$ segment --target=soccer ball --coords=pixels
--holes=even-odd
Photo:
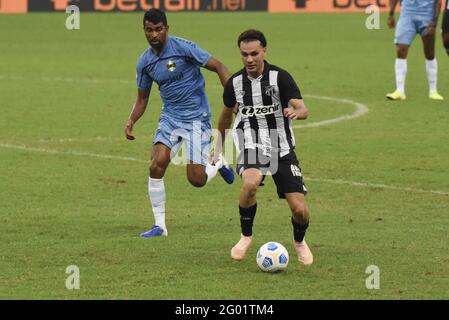
[[[285,247],[281,244],[277,242],[268,242],[261,246],[257,253],[256,260],[257,264],[262,271],[267,272],[279,272],[283,270],[287,267],[289,261],[289,257],[288,252]]]

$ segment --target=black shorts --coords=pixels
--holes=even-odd
[[[444,13],[442,25],[442,32],[445,33],[449,33],[449,10],[447,7]]]
[[[263,182],[266,175],[271,175],[276,185],[279,198],[285,199],[285,193],[291,193],[298,192],[306,195],[307,191],[302,174],[298,159],[294,151],[280,158],[279,158],[278,154],[274,154],[269,157],[263,155],[261,149],[244,149],[239,155],[237,159],[237,171],[239,175],[242,175],[243,171],[250,168],[255,168],[260,170],[263,176]]]

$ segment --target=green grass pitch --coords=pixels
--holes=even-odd
[[[421,40],[417,38],[411,48],[406,87],[409,100],[402,102],[386,101],[385,94],[394,90],[394,57],[393,32],[386,27],[386,16],[382,16],[382,30],[366,30],[364,14],[322,14],[274,15],[250,13],[190,14],[168,14],[171,34],[193,40],[225,63],[233,73],[242,67],[235,39],[245,28],[258,28],[266,33],[268,40],[268,61],[290,71],[299,84],[311,113],[308,120],[296,124],[309,124],[353,114],[357,106],[337,99],[347,99],[366,106],[369,112],[357,118],[324,126],[295,129],[297,149],[309,191],[307,202],[311,210],[311,223],[307,238],[315,257],[315,263],[307,268],[295,261],[288,205],[277,198],[271,178],[258,192],[259,207],[254,226],[255,241],[246,261],[239,263],[230,260],[229,252],[239,236],[238,200],[240,179],[229,187],[219,177],[203,189],[194,189],[186,180],[184,167],[171,165],[166,176],[168,238],[144,239],[137,237],[153,223],[146,190],[151,141],[162,105],[155,85],[147,112],[135,128],[136,142],[125,141],[123,128],[135,97],[135,65],[146,44],[141,28],[142,14],[95,14],[81,13],[81,30],[65,30],[65,14],[1,15],[0,24],[0,299],[448,299],[449,277],[449,129],[449,62],[438,35],[436,50],[439,66],[439,88],[446,102],[434,102],[427,99],[427,84]],[[255,262],[257,247],[270,240],[284,244],[290,252],[290,264],[285,272],[273,275],[260,272]],[[203,70],[216,125],[222,92],[217,75]],[[66,290],[66,268],[71,264],[80,268],[80,290]],[[366,289],[367,269],[371,264],[380,268],[380,290]]]

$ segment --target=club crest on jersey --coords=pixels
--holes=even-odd
[[[275,86],[273,85],[269,85],[271,86],[266,86],[265,89],[265,94],[268,96],[273,96],[275,93]]]
[[[176,63],[174,61],[170,60],[168,61],[166,66],[169,71],[171,72],[175,71],[176,67]]]

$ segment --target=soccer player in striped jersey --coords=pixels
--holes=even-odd
[[[208,182],[219,172],[227,183],[232,183],[234,178],[232,169],[219,160],[214,166],[208,162],[211,138],[211,113],[209,103],[205,93],[205,81],[199,68],[203,67],[216,73],[224,86],[230,75],[228,71],[224,65],[194,43],[184,39],[168,36],[169,27],[165,13],[158,9],[151,9],[145,13],[143,21],[145,35],[150,46],[142,55],[137,64],[137,83],[138,91],[137,98],[126,124],[125,133],[127,139],[134,140],[132,132],[134,125],[145,112],[153,82],[157,82],[163,103],[163,107],[159,120],[159,126],[154,136],[152,158],[149,170],[148,192],[152,207],[155,224],[149,231],[142,233],[140,237],[145,238],[168,235],[165,219],[165,208],[166,196],[163,178],[172,156],[177,153],[182,143],[186,143],[187,177],[190,183],[196,187],[202,187]]]
[[[438,19],[441,9],[441,0],[402,0],[400,17],[396,28],[395,39],[395,43],[397,47],[397,58],[395,62],[396,90],[392,93],[387,94],[386,97],[391,100],[406,100],[405,87],[405,82],[407,70],[407,57],[409,48],[416,34],[420,34],[422,38],[424,47],[424,52],[426,60],[425,64],[428,78],[429,88],[429,98],[435,100],[444,100],[437,90],[437,61],[435,57],[435,35]],[[396,6],[399,0],[390,0],[390,10],[388,24],[390,28],[395,28],[395,20],[394,15]]]
[[[291,210],[294,241],[294,245],[299,261],[307,266],[313,263],[313,256],[304,238],[309,224],[309,211],[305,203],[306,189],[297,157],[295,153],[295,140],[291,121],[306,119],[308,115],[308,110],[304,103],[298,86],[288,72],[265,61],[267,41],[262,32],[255,30],[247,30],[238,37],[238,45],[244,68],[232,76],[226,84],[223,96],[224,106],[219,119],[218,129],[223,139],[217,141],[214,158],[218,158],[225,140],[225,131],[230,127],[233,116],[233,110],[237,110],[233,133],[235,145],[238,153],[237,160],[237,170],[242,179],[243,184],[240,194],[239,206],[241,233],[240,241],[231,249],[231,257],[235,260],[243,260],[252,242],[252,228],[257,208],[256,193],[266,175],[271,175],[276,185],[279,198],[286,199]]]
[[[449,56],[449,0],[447,0],[445,8],[442,26],[442,31],[443,43],[447,53]]]

